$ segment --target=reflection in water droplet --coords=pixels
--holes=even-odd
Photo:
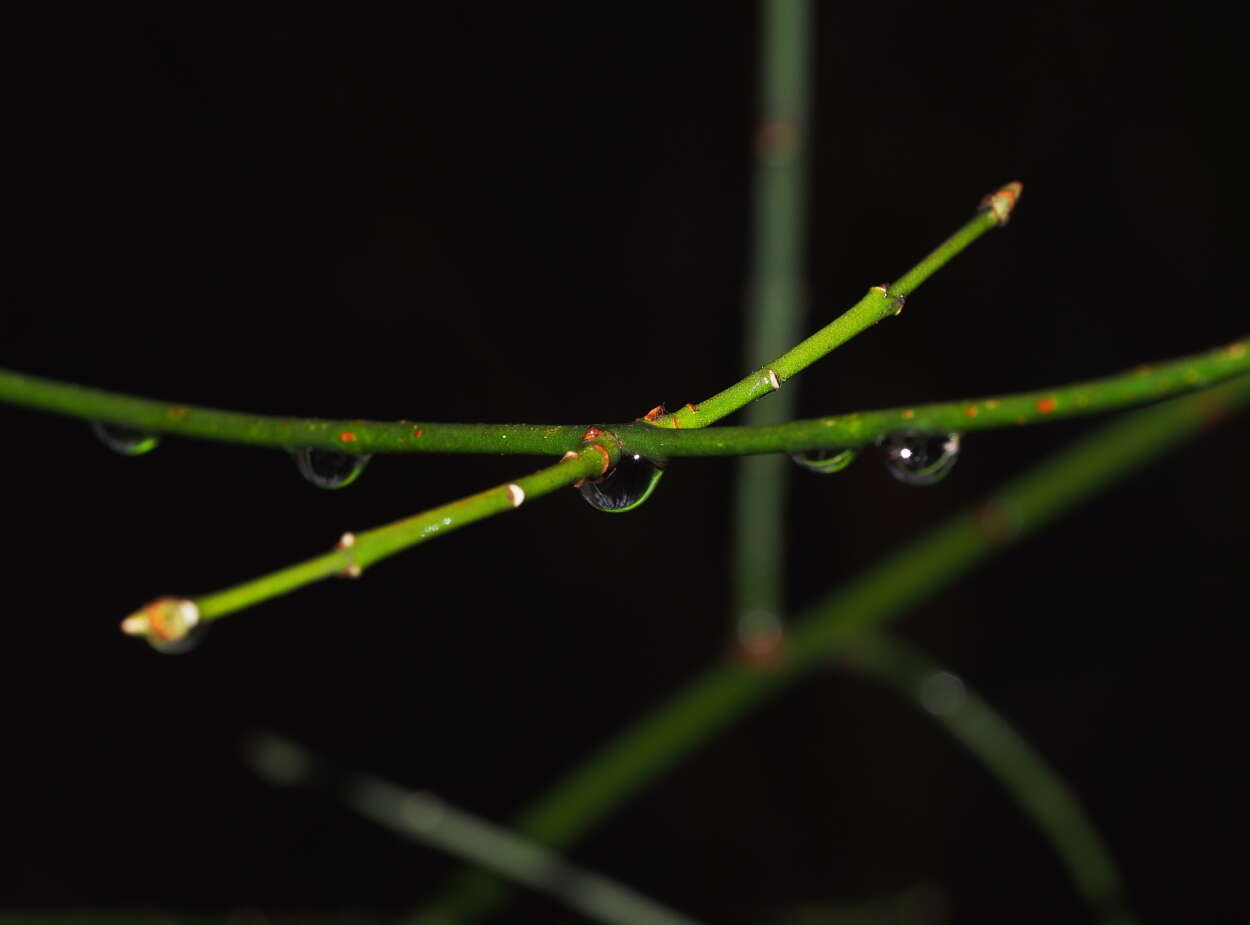
[[[960,447],[960,437],[958,433],[940,434],[928,434],[913,432],[902,432],[886,435],[879,442],[885,455],[885,463],[888,470],[893,476],[906,484],[920,486],[929,485],[941,480],[950,472],[958,458]]]
[[[801,467],[810,471],[820,474],[830,474],[838,472],[847,467],[857,456],[860,450],[852,448],[839,450],[835,449],[825,449],[805,451],[791,454],[793,461]]]
[[[155,448],[159,443],[158,436],[121,425],[111,424],[96,421],[90,425],[96,435],[108,448],[121,455],[134,456],[145,454]]]
[[[936,716],[949,716],[962,708],[966,699],[965,685],[959,677],[947,671],[937,671],[926,677],[920,684],[917,693],[920,702],[924,709]]]
[[[664,471],[662,466],[638,454],[627,454],[622,456],[617,466],[603,477],[595,481],[587,480],[579,486],[580,493],[591,506],[601,511],[617,513],[632,510],[644,502],[653,492]]]
[[[296,463],[300,472],[309,482],[323,489],[337,489],[345,487],[356,480],[371,457],[369,454],[351,454],[312,448],[302,448],[294,452]]]

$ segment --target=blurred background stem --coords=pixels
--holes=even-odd
[[[768,361],[795,343],[802,329],[806,300],[804,283],[807,122],[809,107],[811,6],[809,0],[763,0],[760,6],[761,19],[759,55],[759,122],[756,139],[755,196],[751,269],[744,332],[744,358],[749,368]],[[766,657],[780,642],[784,592],[786,494],[790,463],[783,454],[741,458],[737,464],[733,568],[736,636],[744,651]],[[745,408],[744,423],[764,427],[792,419],[796,394],[791,387]]]

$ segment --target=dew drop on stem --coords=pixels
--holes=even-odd
[[[792,460],[801,467],[809,471],[819,474],[830,474],[838,472],[846,468],[858,457],[859,450],[854,448],[845,449],[823,449],[804,451],[791,454]]]
[[[161,442],[158,436],[121,425],[98,422],[91,423],[91,428],[96,435],[108,448],[121,455],[136,456],[150,452]]]
[[[960,437],[958,433],[938,434],[929,434],[914,432],[901,432],[887,435],[879,442],[884,455],[886,468],[896,478],[908,485],[923,486],[938,482],[950,472],[958,458],[960,447]]]
[[[357,479],[371,457],[369,454],[351,454],[307,447],[293,451],[299,472],[312,484],[323,489],[339,489],[348,486]]]
[[[580,494],[592,507],[605,512],[618,513],[633,510],[649,498],[664,472],[663,466],[638,454],[624,454],[615,468],[598,480],[586,480],[579,487]]]

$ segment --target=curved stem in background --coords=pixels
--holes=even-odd
[[[806,228],[806,163],[812,10],[810,0],[764,0],[760,5],[761,21],[758,70],[760,118],[756,141],[752,272],[744,329],[745,364],[750,366],[782,352],[800,336],[805,304],[804,263]],[[733,543],[734,635],[745,651],[765,655],[781,641],[781,616],[785,611],[784,586],[786,492],[791,466],[783,456],[742,457],[736,464]],[[785,388],[768,400],[747,405],[743,420],[747,426],[773,426],[792,418],[796,393]]]
[[[1166,402],[1122,417],[1014,480],[980,504],[952,518],[809,609],[796,621],[772,670],[762,671],[737,663],[720,664],[703,673],[634,726],[617,736],[521,814],[514,828],[523,835],[559,849],[572,843],[619,805],[698,746],[862,634],[877,629],[911,605],[958,578],[997,551],[1019,541],[1121,477],[1250,402],[1250,374],[1210,390]],[[459,922],[479,917],[500,903],[507,890],[491,876],[473,870],[460,875],[417,918],[423,922]]]
[[[924,654],[882,633],[867,633],[842,647],[836,660],[893,687],[909,699],[915,701],[963,745],[993,774],[1022,811],[1051,843],[1082,898],[1107,925],[1131,925],[1137,921],[1125,909],[1125,888],[1108,850],[1074,794],[1040,754],[987,703],[968,690],[961,680]]]
[[[366,774],[340,771],[301,745],[272,735],[259,735],[245,745],[245,757],[257,775],[276,785],[304,785],[328,791],[360,815],[408,839],[489,869],[509,880],[548,894],[595,921],[618,925],[694,925],[693,920],[608,877],[572,865],[552,851],[448,804],[431,793],[403,789],[388,781]]]

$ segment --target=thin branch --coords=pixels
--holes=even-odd
[[[283,449],[313,448],[352,454],[397,453],[441,453],[558,455],[578,447],[586,426],[556,425],[447,423],[402,421],[385,422],[356,419],[321,419],[252,414],[162,401],[98,389],[0,369],[0,401],[42,411],[124,426],[146,432]]]
[[[951,583],[996,552],[1018,542],[1121,477],[1250,402],[1250,375],[1245,375],[1208,391],[1172,400],[1118,419],[1013,481],[979,505],[956,516],[807,610],[795,623],[771,671],[763,671],[738,663],[724,663],[709,669],[635,725],[606,744],[522,814],[515,827],[521,834],[558,849],[568,845],[677,761],[863,633],[874,630],[939,588]],[[425,911],[454,921],[475,919],[501,901],[506,892],[496,879],[469,870],[459,875]]]
[[[964,746],[996,777],[1017,805],[1051,843],[1082,898],[1107,925],[1131,925],[1135,920],[1124,909],[1125,888],[1109,851],[1073,793],[1054,769],[1006,720],[958,678],[924,654],[883,633],[867,633],[845,646],[837,661],[884,682],[914,700]]]
[[[576,448],[585,427],[514,424],[449,424],[403,421],[391,423],[351,419],[315,419],[249,414],[153,400],[0,369],[0,401],[33,409],[122,426],[152,433],[166,433],[211,440],[292,449],[308,447],[354,454],[413,452],[468,453],[558,454]],[[696,427],[711,422],[780,387],[780,383],[871,325],[901,310],[902,298],[925,278],[987,230],[1005,221],[1009,210],[992,206],[1009,192],[1012,204],[1020,186],[1014,183],[985,199],[976,217],[895,284],[896,293],[878,285],[846,313],[765,367],[702,404],[694,422],[690,406],[653,422],[664,427]]]
[[[1021,183],[1012,183],[983,198],[981,207],[974,217],[897,281],[888,285],[873,286],[859,302],[839,317],[774,360],[749,374],[738,382],[697,405],[688,405],[671,414],[660,416],[652,423],[661,428],[697,428],[706,426],[779,389],[784,382],[871,326],[902,311],[904,299],[933,273],[992,228],[1006,223],[1021,192]]]
[[[301,745],[272,735],[260,735],[246,745],[245,756],[257,774],[272,784],[314,786],[327,790],[360,815],[400,835],[496,873],[512,881],[547,894],[596,921],[620,925],[694,925],[693,921],[611,878],[575,866],[548,849],[449,804],[431,793],[403,789],[388,781],[367,774],[343,772]]]
[[[618,458],[613,447],[596,441],[584,443],[581,453],[571,452],[557,463],[532,474],[389,524],[357,533],[345,533],[333,550],[233,587],[191,599],[159,598],[122,621],[122,631],[162,644],[180,640],[199,623],[218,618],[332,576],[356,578],[369,566],[387,557],[489,517],[518,508],[525,500],[539,497],[589,477],[601,475]]]
[[[613,431],[625,450],[653,458],[746,454],[863,447],[889,434],[907,430],[925,433],[967,432],[1029,425],[1123,409],[1208,386],[1250,371],[1250,340],[1243,339],[1220,348],[1132,370],[1119,375],[1055,388],[971,399],[860,412],[764,427],[719,427],[691,430],[664,430],[639,423],[615,426]]]

